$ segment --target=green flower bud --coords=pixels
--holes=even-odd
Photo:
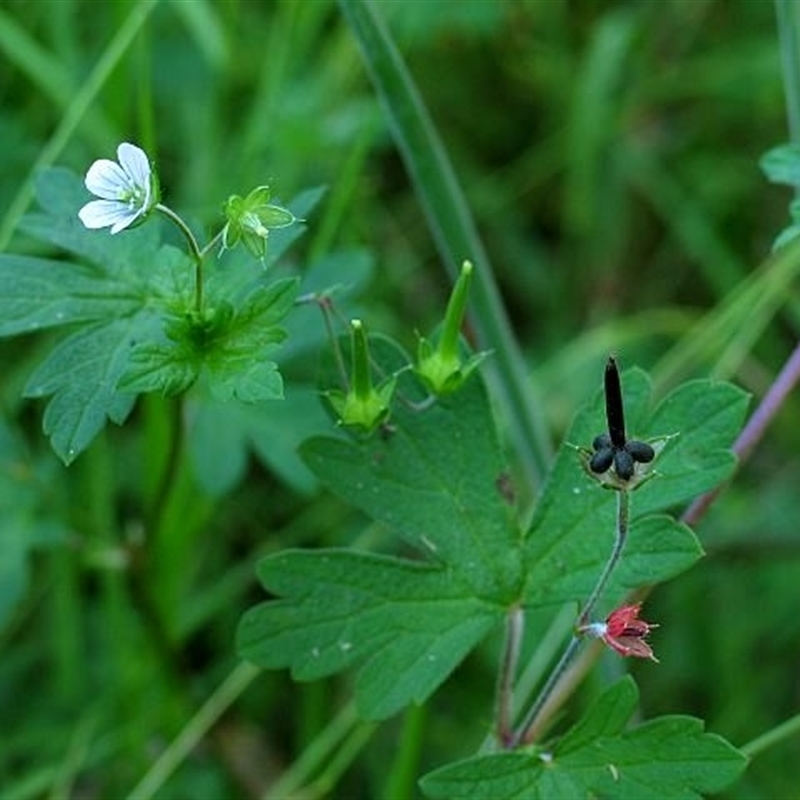
[[[223,249],[231,249],[241,240],[252,255],[260,259],[265,257],[270,230],[286,227],[294,223],[297,219],[290,211],[280,206],[269,203],[270,191],[269,186],[260,186],[250,192],[245,199],[235,194],[229,197],[223,208],[227,221],[222,236]]]
[[[390,405],[396,382],[396,376],[392,376],[376,387],[372,384],[368,341],[365,329],[360,320],[351,320],[351,347],[352,351],[351,372],[351,388],[345,392],[338,390],[328,390],[327,396],[340,420],[341,424],[367,432],[371,432],[388,418],[390,411]]]
[[[449,300],[441,332],[435,346],[425,338],[420,337],[418,348],[418,361],[416,372],[432,392],[437,395],[449,393],[459,388],[471,373],[487,355],[485,352],[473,355],[464,361],[460,353],[459,342],[460,332],[466,310],[467,299],[473,266],[469,261],[465,261]]]

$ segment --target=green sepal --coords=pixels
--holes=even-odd
[[[287,209],[269,202],[271,195],[269,186],[259,186],[248,194],[246,198],[236,195],[231,195],[222,207],[227,220],[222,237],[223,249],[231,249],[241,240],[250,253],[261,260],[266,256],[267,242],[270,230],[288,227],[296,221],[295,215]]]
[[[450,297],[442,326],[435,344],[421,336],[419,340],[417,365],[414,370],[429,390],[436,395],[443,395],[457,390],[488,354],[484,352],[471,355],[464,362],[460,346],[459,333],[464,319],[469,288],[473,267],[469,261],[465,261]]]
[[[448,394],[459,389],[489,354],[488,350],[470,355],[464,362],[459,356],[444,355],[441,350],[437,349],[426,339],[420,337],[418,348],[418,363],[414,371],[432,393],[438,395]]]
[[[391,400],[396,386],[397,376],[393,376],[372,389],[366,397],[360,397],[353,391],[344,392],[336,389],[328,390],[325,394],[342,425],[360,430],[367,433],[371,433],[389,418]]]
[[[397,375],[391,375],[376,386],[372,384],[368,337],[361,320],[352,320],[351,325],[351,387],[345,391],[337,389],[328,390],[325,394],[337,415],[341,424],[369,433],[386,421],[390,412],[390,406],[396,383]]]

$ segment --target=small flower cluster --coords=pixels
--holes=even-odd
[[[133,144],[125,142],[117,147],[118,162],[102,159],[95,161],[90,167],[85,178],[85,187],[99,199],[90,201],[79,210],[79,217],[84,226],[90,229],[110,228],[112,235],[142,223],[153,209],[157,209],[176,221],[176,215],[167,208],[159,204],[159,185],[157,177],[145,152]],[[265,256],[270,230],[290,226],[297,220],[289,210],[270,202],[270,191],[268,186],[259,186],[243,198],[237,195],[230,196],[223,207],[226,223],[221,235],[223,250],[232,248],[241,241],[254,256],[261,259]]]

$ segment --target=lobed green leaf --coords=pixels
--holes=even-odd
[[[131,314],[141,307],[144,298],[128,284],[112,279],[89,267],[65,262],[19,255],[0,255],[0,336],[6,337],[71,323],[95,321],[112,315],[118,317]]]
[[[62,325],[78,324],[82,326],[61,340],[29,379],[25,393],[31,397],[52,396],[44,413],[44,428],[60,458],[69,464],[91,441],[108,419],[121,423],[130,412],[137,392],[160,391],[171,394],[185,391],[201,377],[214,398],[254,403],[282,397],[284,383],[270,354],[285,335],[278,324],[292,307],[297,291],[296,279],[265,281],[263,265],[251,263],[239,270],[213,270],[207,285],[208,316],[193,315],[194,267],[183,251],[160,244],[160,224],[155,220],[114,237],[106,231],[87,230],[78,218],[78,210],[90,197],[79,177],[65,169],[49,169],[37,176],[37,196],[41,210],[26,216],[21,227],[28,233],[75,256],[86,264],[21,256],[0,256],[0,337]],[[302,231],[302,225],[290,230],[275,231],[271,259],[281,254]],[[321,196],[321,190],[312,190],[296,198],[291,206],[296,215],[309,213]]]
[[[612,579],[609,598],[620,597],[633,581],[639,585],[665,580],[687,568],[702,552],[689,528],[665,517],[647,518],[649,514],[679,505],[716,486],[731,473],[736,463],[730,448],[742,424],[747,406],[747,394],[728,384],[702,380],[681,385],[649,413],[650,381],[644,373],[635,369],[622,376],[630,439],[674,435],[655,463],[656,475],[632,494],[630,536],[619,567]],[[562,446],[536,508],[525,542],[526,584],[525,602],[535,605],[585,599],[608,556],[615,530],[616,498],[613,491],[598,491],[596,481],[585,472],[573,447]],[[598,393],[593,402],[577,414],[567,438],[569,442],[586,447],[606,427],[602,394]]]
[[[237,642],[240,655],[261,666],[274,669],[289,666],[296,680],[314,680],[362,662],[355,689],[359,710],[365,718],[384,719],[412,702],[423,703],[503,615],[503,609],[479,599],[446,567],[347,550],[286,551],[262,560],[257,571],[264,587],[282,599],[269,601],[246,612],[238,628]]]
[[[71,463],[88,445],[108,419],[120,424],[126,419],[134,404],[134,395],[119,391],[116,386],[127,365],[131,342],[150,329],[154,317],[145,313],[81,328],[58,343],[46,359],[31,375],[25,387],[26,397],[41,397],[52,395],[44,414],[43,428],[58,456],[67,464]]]
[[[700,800],[704,794],[719,791],[733,782],[746,766],[746,758],[721,737],[704,732],[703,721],[685,716],[668,716],[652,720],[626,731],[622,729],[636,706],[638,691],[629,676],[607,689],[592,705],[585,716],[560,740],[540,748],[471,758],[436,770],[422,779],[421,786],[427,797],[454,800],[477,800],[488,797],[498,800],[536,799],[547,800],[572,800],[577,797],[612,797],[618,800]]]
[[[512,509],[503,495],[503,486],[508,477],[507,467],[500,448],[488,399],[481,380],[469,381],[462,390],[422,411],[399,404],[385,435],[364,439],[337,437],[317,437],[303,444],[302,457],[321,482],[340,496],[399,533],[413,548],[439,563],[447,564],[477,595],[502,603],[512,603],[518,595],[521,579],[518,550],[519,534],[512,519]]]
[[[371,438],[316,437],[303,444],[302,455],[316,477],[329,488],[398,532],[424,560],[413,561],[346,551],[293,552],[268,558],[260,566],[259,575],[266,589],[277,597],[247,613],[239,629],[240,653],[268,668],[290,667],[295,678],[308,680],[361,664],[356,687],[359,706],[365,717],[383,718],[412,702],[423,702],[505,613],[505,608],[518,594],[521,578],[517,545],[519,536],[511,520],[511,510],[502,492],[505,467],[482,382],[473,380],[457,393],[423,410],[399,404],[389,429]],[[412,396],[409,378],[403,391]]]

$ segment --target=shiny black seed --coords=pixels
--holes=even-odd
[[[614,458],[614,449],[610,447],[606,447],[600,449],[594,453],[589,462],[589,466],[591,471],[597,474],[601,474],[605,472],[610,468]]]
[[[593,449],[596,451],[612,447],[610,436],[606,433],[602,433],[595,437],[592,444]]]
[[[613,458],[615,470],[619,478],[627,481],[634,475],[634,457],[624,449],[619,449],[614,452]]]
[[[651,446],[641,441],[631,440],[625,444],[625,449],[632,457],[636,462],[643,463],[649,463],[655,458],[655,452]]]

